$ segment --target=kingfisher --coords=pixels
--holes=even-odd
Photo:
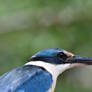
[[[54,91],[56,84],[57,79],[60,74],[66,70],[76,66],[85,65],[92,65],[92,58],[90,57],[83,57],[76,55],[73,54],[63,49],[59,48],[49,48],[51,49],[46,49],[39,52],[38,52],[31,57],[25,65],[24,63],[24,65],[10,71],[6,73],[1,76],[0,77],[0,92],[54,92]]]

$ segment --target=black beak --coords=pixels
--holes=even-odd
[[[72,57],[67,59],[65,62],[66,63],[79,63],[83,64],[92,65],[92,58],[86,57],[76,56],[72,56]]]

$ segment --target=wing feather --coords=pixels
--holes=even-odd
[[[7,73],[6,73],[0,77],[0,92],[45,92],[51,87],[52,83],[52,77],[50,73],[43,69],[39,67],[31,65],[25,65],[23,66],[22,66],[11,71]]]

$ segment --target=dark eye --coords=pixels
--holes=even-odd
[[[68,56],[62,52],[58,53],[57,57],[58,55],[58,59],[59,58],[64,61],[68,58]]]

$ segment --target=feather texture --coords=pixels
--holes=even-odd
[[[0,92],[45,92],[49,90],[52,85],[52,78],[51,74],[44,69],[43,68],[31,65],[25,65],[23,66],[22,66],[18,68],[14,69],[11,71],[7,73],[6,73],[0,77]]]

